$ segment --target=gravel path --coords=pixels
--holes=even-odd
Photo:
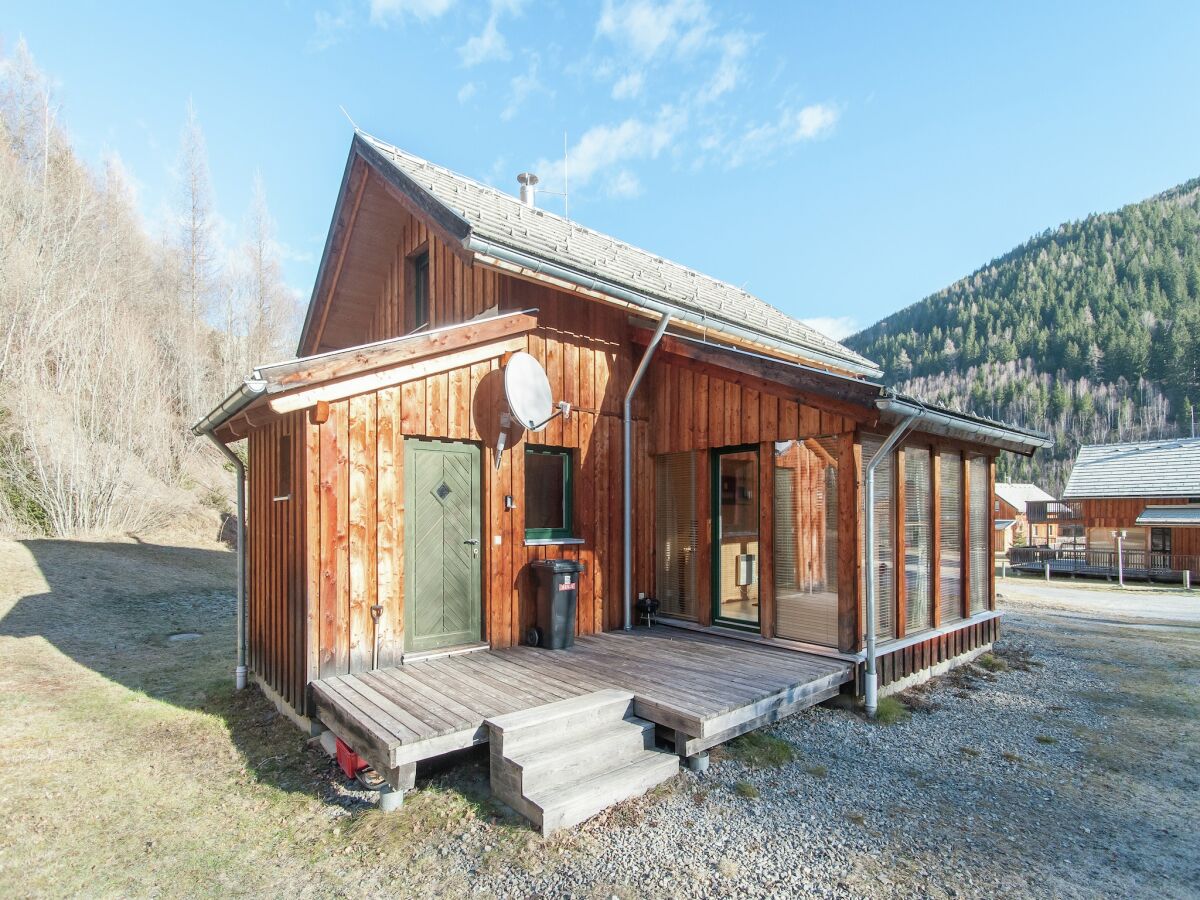
[[[497,836],[513,828],[485,815],[456,831],[436,855],[444,887],[477,895],[613,897],[652,896],[754,897],[771,895],[941,897],[976,896],[1194,896],[1200,877],[1195,851],[1197,728],[1189,706],[1197,697],[1195,662],[1187,697],[1175,697],[1154,715],[1131,720],[1125,714],[1134,689],[1156,691],[1165,670],[1195,646],[1164,643],[1162,636],[1062,624],[1037,609],[1008,616],[997,654],[1009,667],[994,674],[973,665],[904,694],[909,718],[891,727],[868,723],[849,710],[819,707],[791,718],[769,732],[793,745],[797,759],[777,768],[750,769],[733,754],[723,754],[704,777],[685,773],[649,796],[617,806],[576,830],[543,842],[530,834],[521,851],[497,852]],[[483,779],[482,763],[456,767],[431,783],[454,791],[456,779]],[[1190,731],[1189,750],[1179,744]]]

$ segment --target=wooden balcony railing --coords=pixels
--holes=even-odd
[[[1083,522],[1082,501],[1054,501],[1027,501],[1026,506],[1026,514],[1030,524],[1052,524],[1079,523]]]
[[[1118,571],[1117,550],[1015,547],[1008,551],[1009,563],[1017,570],[1042,573],[1048,563],[1052,574],[1072,574],[1102,576],[1116,576]],[[1188,570],[1194,576],[1200,575],[1200,556],[1150,551],[1142,549],[1122,549],[1121,554],[1121,566],[1126,578],[1169,581],[1180,580],[1183,572]]]

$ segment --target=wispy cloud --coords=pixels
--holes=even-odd
[[[731,168],[764,158],[780,150],[802,143],[825,138],[833,132],[840,117],[839,107],[829,103],[815,103],[798,108],[790,107],[784,108],[776,120],[749,126],[739,136],[726,141],[708,141],[709,148],[724,156],[725,162]]]
[[[629,0],[621,3],[605,0],[596,30],[599,35],[610,39],[627,48],[642,59],[649,59],[663,53],[685,56],[701,47],[712,26],[709,10],[703,0],[671,0],[659,4],[651,0]]]
[[[536,53],[530,53],[528,66],[525,72],[517,75],[510,79],[510,89],[508,101],[501,114],[501,120],[508,121],[512,120],[530,97],[540,93],[551,97],[554,93],[540,81],[538,74],[540,59]]]
[[[465,103],[475,95],[478,89],[474,81],[465,83],[461,86],[457,93],[457,99],[460,104]]]
[[[340,42],[346,31],[352,26],[353,18],[351,11],[343,5],[336,14],[325,10],[318,10],[314,12],[314,31],[308,42],[309,49],[317,52],[322,51]]]
[[[686,125],[686,114],[673,107],[664,107],[650,122],[639,118],[629,118],[615,125],[599,125],[588,130],[568,151],[570,184],[572,188],[587,185],[595,181],[603,181],[606,192],[613,196],[623,197],[634,196],[640,192],[640,184],[627,164],[633,161],[657,158],[669,147]],[[547,184],[555,188],[563,182],[563,160],[542,160],[538,162],[536,170]]]
[[[840,340],[858,332],[862,327],[858,321],[848,315],[838,317],[817,317],[801,319],[802,322],[824,335],[835,340]]]
[[[386,24],[389,20],[411,18],[425,21],[435,19],[445,14],[454,4],[456,0],[370,0],[370,13],[371,21],[376,24]]]
[[[505,38],[499,29],[499,22],[502,15],[507,14],[514,15],[519,14],[524,4],[524,0],[491,0],[488,17],[482,30],[479,34],[471,36],[458,50],[464,66],[471,67],[484,63],[510,60],[512,55]]]
[[[641,192],[641,185],[637,176],[627,169],[620,169],[609,181],[607,188],[608,195],[617,198],[630,198],[637,197]]]
[[[739,87],[745,75],[743,61],[752,45],[752,38],[741,32],[733,32],[720,38],[718,42],[721,52],[717,67],[708,83],[700,90],[697,96],[698,101],[705,104],[713,102]]]
[[[612,98],[618,100],[633,99],[640,94],[644,85],[644,74],[638,70],[626,74],[617,80],[612,89]]]

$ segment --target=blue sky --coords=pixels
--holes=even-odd
[[[149,228],[162,229],[177,191],[174,168],[189,97],[206,134],[217,207],[232,243],[245,215],[256,170],[264,180],[291,285],[308,298],[351,136],[342,105],[362,128],[415,153],[511,191],[518,171],[534,168],[552,189],[560,183],[564,131],[570,148],[571,218],[742,286],[795,316],[819,320],[836,333],[869,323],[961,277],[1049,225],[1139,199],[1200,174],[1200,3],[775,3],[718,5],[697,0],[616,0],[555,6],[528,0],[348,0],[328,3],[184,4],[0,3],[0,35],[8,48],[21,36],[56,87],[60,115],[80,152],[93,161],[116,154],[131,175]],[[561,212],[561,200],[544,195],[542,205]]]

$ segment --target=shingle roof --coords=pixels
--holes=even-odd
[[[1063,494],[1063,499],[1074,499],[1103,497],[1200,497],[1200,438],[1100,445],[1087,445],[1080,448]]]
[[[873,362],[743,290],[542,209],[526,206],[516,197],[456,173],[360,132],[362,137],[402,173],[464,219],[476,235],[515,250],[615,283],[711,319],[715,332],[725,323],[794,345],[798,351],[808,349],[845,362],[850,369],[872,375],[881,374]]]
[[[995,494],[1010,505],[1019,513],[1025,513],[1027,501],[1055,501],[1054,497],[1039,487],[1031,483],[995,483]]]

